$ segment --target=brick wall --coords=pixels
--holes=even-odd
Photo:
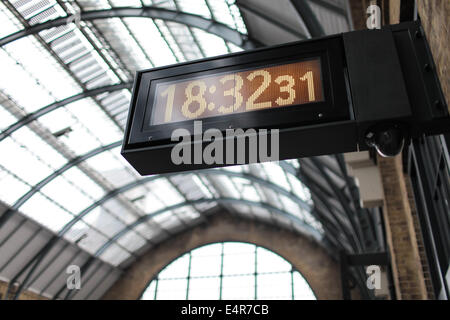
[[[38,294],[31,291],[25,291],[20,294],[19,299],[20,300],[47,300],[48,298],[41,296]],[[8,284],[7,282],[1,281],[0,282],[0,300],[3,300],[7,290]],[[12,299],[13,295],[14,295],[14,291],[13,291],[9,293],[9,299]]]
[[[408,199],[410,204],[413,221],[414,229],[416,234],[416,238],[422,269],[423,275],[425,282],[427,294],[427,299],[435,299],[434,294],[430,272],[422,235],[418,214],[415,205],[414,195],[411,183],[409,176],[405,175],[405,181],[408,195]]]
[[[406,184],[401,161],[401,155],[394,158],[386,158],[378,157],[378,163],[383,183],[385,198],[384,217],[386,229],[386,236],[388,241],[390,253],[397,298],[401,300],[422,299],[428,299],[423,270],[422,261],[419,252],[419,248],[414,220],[408,196]]]
[[[449,58],[450,48],[450,25],[449,21],[450,13],[450,1],[446,0],[418,0],[418,11],[435,61],[442,88],[450,111],[450,79],[449,72],[450,62]]]

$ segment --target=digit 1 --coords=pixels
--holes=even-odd
[[[300,80],[304,81],[307,80],[308,90],[309,97],[309,101],[315,101],[315,96],[313,72],[312,71],[308,71],[303,77],[300,77]]]
[[[164,122],[169,122],[171,121],[173,106],[175,91],[176,85],[174,84],[170,86],[165,90],[161,93],[162,98],[163,97],[168,96],[168,97],[166,105],[166,110],[165,115]]]

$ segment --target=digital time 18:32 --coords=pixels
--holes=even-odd
[[[155,90],[152,116],[150,121],[152,125],[204,118],[235,113],[245,112],[278,107],[284,107],[309,103],[323,101],[323,92],[321,76],[320,59],[315,59],[299,62],[226,74],[207,76],[194,79],[175,82],[159,83]]]

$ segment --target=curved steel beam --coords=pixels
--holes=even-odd
[[[242,34],[222,23],[196,15],[180,11],[151,6],[145,6],[140,8],[126,7],[115,7],[110,9],[87,11],[81,12],[80,17],[80,21],[89,21],[102,19],[134,17],[158,19],[175,22],[203,30],[216,35],[244,49],[252,49],[262,45],[256,41],[249,39],[247,35]],[[44,30],[65,25],[75,16],[67,16],[58,18],[23,29],[0,39],[0,47],[11,42],[30,35],[38,33]]]
[[[78,164],[106,151],[113,149],[121,145],[122,140],[94,149],[83,155],[77,157],[71,160],[32,187],[29,191],[22,196],[0,217],[0,228],[4,225],[7,220],[27,201],[34,195],[39,192],[42,188],[62,174]],[[232,172],[227,170],[197,170],[190,173],[208,174],[212,175],[217,174],[239,177],[247,179],[253,182],[258,183],[272,189],[289,197],[300,205],[305,210],[310,210],[310,206],[292,193],[271,182],[249,174]],[[95,202],[84,210],[66,225],[62,230],[69,228],[91,210],[117,195],[126,191],[133,187],[133,186],[126,185],[121,188],[116,189],[109,192],[101,199]],[[158,178],[180,174],[178,173],[172,173],[168,174],[158,175],[143,178],[135,182],[142,184]]]
[[[322,237],[315,229],[297,217],[283,210],[266,203],[250,201],[251,200],[228,198],[206,198],[180,203],[172,206],[166,207],[145,216],[141,217],[131,224],[126,226],[114,236],[110,239],[97,251],[96,255],[99,255],[117,239],[121,237],[135,226],[145,222],[156,215],[185,206],[188,206],[197,204],[210,202],[233,203],[243,203],[249,205],[262,207],[276,212],[286,217],[304,228],[312,236],[318,241],[321,241]],[[27,280],[36,269],[40,263],[53,247],[56,242],[60,238],[78,221],[95,208],[117,195],[125,192],[148,182],[162,178],[162,175],[155,175],[146,177],[123,186],[108,193],[103,197],[82,211],[69,222],[55,235],[41,249],[26,265],[22,270],[15,275],[14,279],[16,279],[26,270],[31,266],[31,270],[27,276]],[[220,174],[224,175],[236,173],[225,170],[210,170],[216,172],[210,174]],[[298,203],[303,203],[303,201],[291,193],[293,200]],[[25,287],[25,281],[21,286]],[[272,183],[267,181],[271,185]],[[167,175],[176,175],[174,174]]]
[[[156,216],[168,211],[175,210],[181,207],[213,202],[237,204],[245,204],[251,206],[257,206],[265,209],[274,211],[281,215],[282,215],[305,228],[317,241],[320,241],[322,237],[315,229],[301,220],[297,217],[285,211],[271,205],[267,203],[251,201],[250,200],[230,198],[204,198],[186,202],[185,202],[160,209],[154,212],[141,217],[133,223],[126,226],[117,233],[95,252],[94,256],[99,256],[111,245],[120,238],[137,226]]]
[[[0,133],[0,142],[9,136],[13,133],[31,122],[36,120],[41,117],[59,108],[69,104],[86,98],[96,96],[108,92],[112,92],[124,89],[132,88],[132,83],[118,83],[120,84],[109,85],[88,90],[64,99],[60,100],[48,105],[43,107],[38,110],[28,114],[20,119]]]
[[[317,232],[314,228],[300,220],[299,218],[285,211],[266,203],[234,198],[203,198],[195,200],[181,203],[160,209],[154,212],[141,217],[133,223],[124,227],[123,229],[118,232],[95,252],[93,256],[88,259],[81,268],[82,274],[85,274],[95,259],[98,257],[116,241],[125,235],[129,231],[130,231],[137,226],[151,219],[168,211],[175,210],[182,207],[212,202],[236,204],[244,204],[252,206],[258,206],[268,210],[272,210],[294,222],[299,224],[307,230],[307,232],[319,242],[322,240],[323,236]],[[57,299],[60,293],[64,290],[65,286],[62,286],[52,299]],[[70,296],[70,292],[63,298],[67,300]]]
[[[68,231],[73,225],[94,209],[116,196],[146,183],[159,179],[180,174],[178,173],[169,173],[169,174],[149,176],[125,185],[108,193],[102,198],[98,200],[83,210],[62,228],[58,234],[62,235]],[[201,174],[233,176],[244,178],[256,183],[262,184],[274,190],[284,194],[300,205],[306,210],[310,210],[310,207],[302,200],[293,194],[271,182],[251,175],[246,175],[233,172],[226,170],[199,170],[189,172]]]
[[[87,153],[78,157],[74,158],[35,185],[26,193],[15,202],[0,218],[0,229],[7,220],[11,217],[13,213],[35,194],[50,182],[71,168],[84,161],[92,157],[108,150],[112,149],[121,145],[122,141],[118,141],[105,146],[102,146]]]
[[[315,13],[311,8],[309,3],[305,0],[291,0],[292,5],[293,5],[302,19],[312,37],[320,37],[325,35],[325,33],[320,22],[318,20]]]

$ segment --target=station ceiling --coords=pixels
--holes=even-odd
[[[336,257],[340,251],[355,252],[380,249],[384,245],[377,230],[377,211],[360,208],[356,183],[348,175],[342,155],[336,155],[207,170],[188,173],[140,177],[119,154],[129,105],[134,74],[138,70],[352,30],[352,24],[347,0],[164,0],[129,1],[51,0],[17,0],[0,2],[0,199],[3,208],[0,213],[0,278],[53,299],[95,299],[101,297],[131,263],[149,249],[177,233],[201,223],[211,214],[225,211],[251,219],[256,219],[309,236]],[[66,290],[64,269],[71,264],[81,265],[88,284],[74,294]]]

